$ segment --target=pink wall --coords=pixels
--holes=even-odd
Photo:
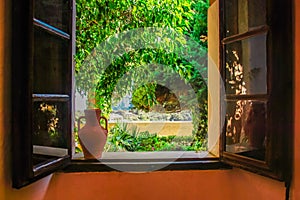
[[[166,171],[147,173],[125,173],[121,172],[83,173],[57,173],[19,190],[11,188],[9,157],[10,152],[9,137],[9,94],[9,88],[8,81],[5,77],[9,77],[9,72],[10,66],[7,60],[7,49],[9,49],[9,34],[5,34],[10,21],[3,20],[9,16],[5,11],[7,4],[11,1],[7,0],[5,1],[0,1],[0,98],[0,130],[0,199],[7,200],[71,200],[82,199],[91,200],[95,199],[124,200],[177,199],[183,199],[190,200],[200,199],[225,200],[223,199],[237,200],[241,199],[245,200],[249,199],[264,200],[264,199],[281,200],[285,198],[285,188],[283,183],[238,169],[228,170],[183,171]],[[294,180],[291,192],[292,200],[300,199],[300,135],[300,124],[295,123],[295,151]],[[295,74],[296,78],[295,90],[296,106],[295,119],[300,119],[300,56],[295,60],[296,70]],[[295,0],[297,9],[295,22],[296,34],[296,55],[300,55],[300,4],[298,0]]]

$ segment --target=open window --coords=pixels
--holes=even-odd
[[[220,34],[218,40],[220,69],[225,88],[225,95],[220,97],[221,105],[226,105],[220,109],[225,113],[225,119],[220,118],[220,125],[225,120],[225,124],[221,134],[220,147],[220,161],[280,180],[288,180],[290,169],[292,141],[292,60],[291,1],[280,2],[269,0],[252,1],[248,0],[222,0],[214,2],[219,5],[219,26]],[[43,0],[39,1],[29,0],[25,1],[13,0],[12,53],[12,142],[13,186],[19,188],[55,171],[60,168],[69,164],[73,153],[73,123],[74,73],[73,62],[75,35],[74,31],[75,0]],[[194,163],[193,169],[204,169],[203,165],[208,165],[213,162],[202,162],[192,157],[187,163]],[[93,163],[93,170],[99,170],[98,165]],[[180,169],[187,169],[191,165],[185,165]],[[127,165],[131,167],[135,167],[133,163]]]

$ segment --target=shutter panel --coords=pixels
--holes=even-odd
[[[51,173],[70,162],[72,151],[72,144],[73,118],[72,109],[74,89],[73,78],[74,69],[73,62],[75,34],[74,35],[75,1],[71,0],[41,0],[23,1],[15,0],[13,3],[13,23],[12,82],[12,104],[13,140],[12,144],[13,154],[13,186],[19,188]]]
[[[291,165],[292,127],[292,60],[292,45],[286,44],[292,44],[291,13],[291,1],[283,1],[285,2],[260,0],[255,1],[247,0],[228,0],[220,2],[221,23],[221,72],[224,83],[225,91],[224,108],[226,113],[225,118],[225,123],[221,137],[220,155],[223,162],[280,180],[288,180]]]

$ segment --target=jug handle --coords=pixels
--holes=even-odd
[[[81,128],[80,127],[80,123],[81,119],[86,118],[85,116],[81,116],[80,118],[79,116],[77,123],[78,131],[78,133]]]
[[[106,117],[102,116],[100,116],[100,120],[103,119],[105,120],[105,125],[104,129],[108,131],[108,121]]]

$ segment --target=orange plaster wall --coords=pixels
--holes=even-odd
[[[262,200],[268,199],[277,200],[283,200],[285,196],[285,188],[283,183],[244,171],[239,169],[227,170],[183,171],[169,171],[145,173],[124,173],[120,172],[84,173],[58,173],[49,176],[27,187],[17,190],[11,188],[9,156],[10,154],[9,101],[9,71],[10,67],[8,58],[9,42],[8,16],[7,9],[9,0],[2,0],[0,3],[0,200],[75,200],[79,199],[94,200],[102,199],[117,200],[129,200],[178,199],[193,200],[197,199],[226,200],[253,200],[251,199]],[[295,127],[295,151],[294,180],[291,192],[292,200],[300,199],[300,152],[300,136],[296,135],[300,132],[300,126],[296,120]],[[295,76],[297,77],[296,92],[296,110],[295,115],[298,120],[300,116],[300,58],[296,58],[296,69]],[[300,55],[300,39],[299,34],[300,28],[300,10],[299,3],[295,0],[297,9],[296,16],[296,45],[296,55]]]
[[[295,16],[294,24],[295,34],[295,85],[294,83],[295,91],[295,122],[294,126],[295,130],[294,141],[294,169],[293,182],[291,192],[291,196],[293,200],[297,200],[300,199],[300,2],[299,0],[295,0],[294,2]]]
[[[46,200],[57,199],[72,199],[76,200],[81,198],[92,200],[118,200],[122,199],[127,200],[147,200],[160,199],[169,200],[167,199],[180,200],[184,199],[189,200],[201,199],[224,200],[244,199],[242,200],[264,199],[281,200],[284,196],[284,188],[282,183],[238,170],[228,170],[224,171],[220,170],[208,170],[204,171],[174,171],[139,173],[109,172],[105,173],[77,173],[67,174],[59,173],[54,175],[50,182],[46,196]]]

